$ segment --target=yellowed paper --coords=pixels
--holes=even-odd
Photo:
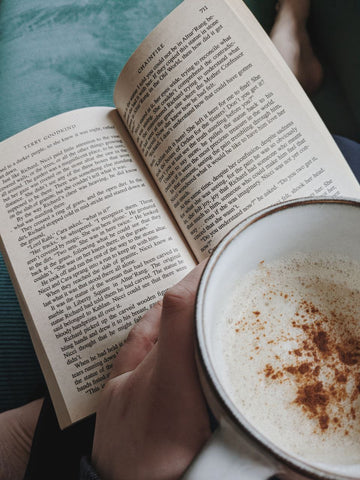
[[[115,110],[107,108],[91,108],[64,114],[16,135],[1,145],[2,159],[0,170],[0,210],[2,243],[11,266],[35,347],[63,427],[95,411],[98,396],[110,372],[112,361],[131,327],[151,305],[161,298],[166,289],[181,279],[193,265],[194,261],[141,160],[136,154]]]
[[[269,205],[292,198],[316,195],[337,195],[360,196],[358,183],[306,95],[267,36],[241,0],[188,0],[181,5],[153,31],[132,57],[119,76],[114,95],[115,102],[162,193],[198,259],[206,257],[229,230],[245,217]]]

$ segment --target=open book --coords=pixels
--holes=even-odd
[[[291,198],[318,195],[344,195],[358,197],[360,192],[358,184],[333,140],[303,91],[266,35],[241,0],[186,0],[144,40],[121,72],[113,94],[116,108],[98,107],[72,111],[48,120],[18,134],[0,144],[0,224],[1,244],[62,429],[95,411],[99,395],[110,371],[113,359],[131,327],[168,287],[180,280],[195,264],[206,257],[229,230],[247,216],[266,206]]]

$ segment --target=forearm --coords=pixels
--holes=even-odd
[[[1,413],[0,416],[0,464],[1,480],[22,480],[23,478],[30,454],[33,436],[41,408],[42,404],[42,398],[21,407]]]

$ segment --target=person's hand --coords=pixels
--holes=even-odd
[[[164,480],[179,478],[210,435],[209,419],[204,398],[199,383],[194,355],[194,307],[196,291],[203,268],[201,264],[178,284],[167,291],[162,302],[154,306],[131,331],[127,341],[120,351],[114,362],[111,378],[104,389],[97,412],[92,457],[92,462],[103,480]]]

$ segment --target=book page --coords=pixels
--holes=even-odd
[[[110,372],[112,361],[132,325],[139,320],[145,311],[161,297],[166,289],[181,279],[195,263],[147,170],[128,137],[116,110],[102,107],[74,111],[46,121],[1,143],[0,188],[0,231],[3,249],[56,410],[62,428],[95,411],[99,394]]]
[[[198,259],[206,257],[229,230],[245,217],[269,205],[292,198],[319,195],[337,195],[359,196],[359,186],[337,147],[309,100],[266,34],[241,0],[186,0],[148,37],[131,58],[120,75],[114,93],[115,104],[148,165],[182,230]]]

